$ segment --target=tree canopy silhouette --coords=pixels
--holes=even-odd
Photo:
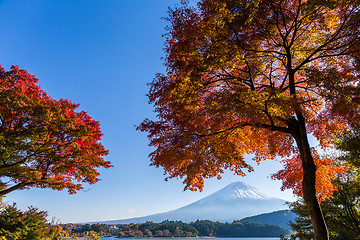
[[[316,239],[328,239],[327,228],[316,196],[316,164],[314,160],[314,149],[309,145],[308,134],[315,136],[323,148],[330,147],[336,133],[347,128],[349,123],[359,121],[359,73],[360,28],[359,1],[303,0],[199,0],[196,7],[184,3],[169,12],[165,62],[167,74],[157,74],[150,85],[149,100],[154,105],[158,120],[145,119],[138,128],[147,132],[150,143],[155,149],[150,155],[153,166],[162,167],[171,178],[183,178],[187,189],[203,189],[204,178],[219,177],[226,168],[240,175],[245,175],[245,171],[252,171],[252,167],[244,161],[244,155],[253,154],[256,162],[276,158],[291,159],[298,158],[303,172],[302,193],[310,213]]]
[[[47,95],[37,84],[39,79],[14,65],[9,72],[0,66],[0,197],[5,195],[15,190],[31,187],[50,188],[58,190],[66,189],[71,193],[75,193],[82,188],[82,183],[88,183],[92,184],[98,181],[98,167],[110,168],[110,162],[102,158],[109,153],[100,142],[102,134],[99,123],[93,119],[84,111],[76,111],[79,105],[65,99],[56,100]]]

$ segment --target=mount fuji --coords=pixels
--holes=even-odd
[[[177,209],[172,211],[140,217],[127,219],[107,221],[103,221],[100,223],[111,224],[143,223],[147,221],[158,222],[169,220],[188,222],[199,220],[207,220],[223,222],[232,222],[246,217],[287,209],[287,207],[284,200],[268,196],[260,192],[256,188],[241,182],[234,182],[220,190],[206,197],[186,206]]]

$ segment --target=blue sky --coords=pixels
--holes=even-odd
[[[8,70],[11,65],[17,65],[36,75],[42,88],[55,99],[66,98],[80,104],[80,109],[88,112],[90,116],[99,121],[104,135],[102,142],[110,152],[106,159],[111,161],[114,167],[107,170],[101,170],[101,182],[87,187],[75,195],[70,195],[65,191],[61,192],[43,189],[33,189],[14,192],[7,195],[4,201],[8,203],[16,202],[21,209],[31,205],[49,212],[50,217],[54,217],[64,223],[119,219],[146,215],[176,209],[208,195],[235,181],[243,181],[257,188],[267,194],[289,200],[294,199],[290,191],[280,192],[281,182],[270,180],[269,175],[279,170],[281,166],[278,162],[270,161],[264,162],[246,177],[235,176],[230,172],[225,173],[222,180],[211,179],[206,181],[204,192],[183,191],[181,180],[164,181],[163,170],[149,166],[148,154],[152,151],[148,146],[146,134],[136,131],[136,127],[145,117],[154,118],[152,106],[148,105],[146,94],[148,90],[147,83],[151,81],[157,72],[164,72],[163,60],[164,30],[166,23],[161,17],[166,17],[168,7],[177,4],[180,0],[31,0],[2,0],[0,4],[1,35],[0,40],[0,63]]]

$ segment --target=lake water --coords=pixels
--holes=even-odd
[[[159,240],[197,240],[195,239],[202,240],[280,240],[280,238],[274,238],[271,237],[267,238],[183,238],[185,239],[179,238],[159,238]],[[117,238],[103,237],[105,238],[101,238],[101,240],[145,240],[158,239],[156,238],[147,238],[143,239],[137,238]],[[87,238],[82,238],[85,239]]]
[[[280,240],[280,238],[203,238],[203,240]],[[168,239],[164,238],[160,238],[160,240],[187,240],[198,239],[196,238],[183,238],[185,239],[179,238],[170,238]],[[101,238],[101,240],[114,240],[118,239],[125,240],[135,240],[133,239],[125,238]],[[134,239],[136,240],[149,240],[149,238],[148,238],[144,239]],[[200,240],[202,240],[202,238],[197,238]],[[155,237],[154,239],[156,239]]]

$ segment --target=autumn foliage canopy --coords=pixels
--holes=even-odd
[[[107,168],[111,166],[109,161],[102,159],[109,153],[100,142],[102,134],[99,123],[93,119],[84,111],[76,111],[79,105],[65,99],[56,100],[47,95],[37,84],[38,80],[32,75],[14,65],[9,72],[0,66],[0,197],[14,190],[30,187],[50,188],[58,190],[66,189],[71,193],[75,193],[82,188],[82,183],[88,183],[92,184],[98,181],[98,168],[102,167]]]
[[[316,196],[316,169],[321,165],[311,147],[307,135],[312,133],[323,149],[330,148],[338,133],[347,129],[350,123],[359,122],[360,30],[360,1],[304,0],[199,0],[195,7],[184,2],[179,6],[169,11],[165,64],[167,68],[166,74],[158,74],[150,85],[149,100],[154,106],[158,119],[154,121],[149,119],[143,121],[139,129],[148,133],[150,143],[155,149],[150,155],[153,166],[162,166],[171,178],[183,178],[187,189],[202,189],[205,178],[220,177],[225,169],[230,169],[240,176],[253,169],[244,159],[245,155],[252,154],[257,163],[267,159],[285,158],[285,171],[295,171],[302,186],[302,192],[312,217],[316,239],[328,239],[326,227]],[[283,173],[277,175],[279,179],[287,180],[291,175]],[[331,168],[330,176],[336,173],[329,163],[325,165]],[[298,170],[303,169],[302,177]]]
[[[315,163],[317,167],[316,176],[316,189],[318,200],[321,202],[332,196],[333,191],[337,190],[336,186],[334,186],[332,181],[337,178],[337,174],[344,173],[348,170],[345,166],[337,165],[335,160],[330,158],[320,157],[313,149],[313,156]],[[295,195],[301,197],[303,196],[302,186],[303,172],[301,160],[298,154],[296,154],[291,158],[281,160],[284,164],[284,169],[279,171],[271,176],[272,179],[282,180],[283,184],[280,190],[291,189]]]
[[[163,167],[170,177],[184,177],[187,189],[203,188],[203,178],[219,177],[224,169],[230,169],[240,175],[244,175],[244,170],[251,171],[252,167],[244,161],[245,154],[253,154],[256,162],[279,157],[289,159],[289,164],[296,162],[301,165],[298,157],[292,157],[299,153],[294,144],[299,113],[304,119],[307,133],[315,136],[323,147],[329,147],[337,133],[346,128],[349,121],[359,121],[358,107],[359,97],[358,79],[359,73],[359,57],[358,50],[359,42],[358,27],[360,20],[358,5],[345,1],[274,1],[203,0],[198,2],[198,8],[185,5],[170,11],[168,20],[170,24],[166,45],[167,55],[166,60],[167,74],[158,74],[152,83],[149,95],[150,103],[154,104],[159,120],[155,121],[146,119],[138,128],[149,133],[150,144],[156,148],[150,155],[154,165]]]

